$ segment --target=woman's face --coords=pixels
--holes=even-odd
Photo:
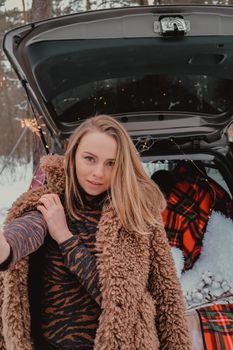
[[[80,185],[87,193],[91,195],[96,196],[109,189],[111,180],[112,172],[116,157],[117,148],[117,144],[114,138],[104,133],[98,131],[94,131],[86,134],[81,140],[76,152],[76,174]]]

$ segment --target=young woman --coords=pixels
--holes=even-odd
[[[183,299],[160,215],[165,205],[164,199],[156,184],[145,174],[132,141],[126,131],[119,123],[109,116],[98,116],[89,119],[76,129],[69,142],[64,158],[60,156],[47,156],[42,159],[41,166],[46,175],[46,183],[38,189],[31,190],[20,197],[14,204],[7,218],[3,234],[0,239],[0,261],[2,270],[0,291],[2,320],[1,324],[2,336],[0,343],[1,350],[69,350],[159,350],[190,350],[190,341],[185,318]]]

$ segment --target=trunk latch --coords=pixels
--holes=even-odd
[[[159,22],[157,21],[154,22],[154,31],[156,32],[160,32],[161,35],[166,36],[184,36],[189,30],[190,32],[190,23],[189,21],[185,21],[183,17],[179,16],[168,16],[164,17],[164,16],[159,18]]]

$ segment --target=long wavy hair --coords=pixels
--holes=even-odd
[[[113,167],[110,188],[110,202],[123,226],[127,232],[136,232],[142,234],[147,233],[149,226],[162,223],[157,221],[155,213],[161,212],[165,207],[165,200],[157,185],[152,181],[146,173],[142,165],[136,149],[130,137],[124,127],[112,117],[105,115],[99,115],[88,119],[81,124],[74,132],[70,138],[68,144],[65,154],[65,170],[66,176],[65,199],[66,208],[69,216],[73,219],[78,219],[78,212],[77,203],[82,203],[77,179],[75,161],[77,149],[81,140],[87,133],[95,131],[104,133],[114,138],[117,144],[117,151],[115,163]]]

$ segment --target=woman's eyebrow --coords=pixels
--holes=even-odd
[[[92,156],[96,158],[97,158],[99,157],[91,152],[87,151],[84,151],[82,152]],[[114,161],[117,159],[113,158],[110,158],[105,160],[109,161]]]
[[[90,155],[94,157],[98,157],[96,155],[88,151],[84,151],[82,152]]]

